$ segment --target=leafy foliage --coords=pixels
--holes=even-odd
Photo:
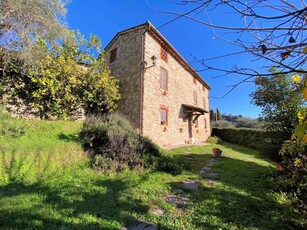
[[[218,144],[219,142],[219,138],[215,136],[212,136],[208,138],[207,142],[213,144]]]
[[[184,159],[176,158],[168,154],[162,154],[160,157],[156,158],[153,164],[154,171],[155,170],[162,171],[170,173],[173,175],[178,175],[189,169],[189,165]]]
[[[301,76],[297,75],[293,75],[292,79],[296,84],[296,91],[302,95],[305,102],[303,105],[298,108],[298,110],[297,117],[299,122],[295,128],[294,132],[292,136],[292,139],[296,139],[302,142],[303,143],[307,144],[307,108],[306,104],[307,100],[307,74],[303,75],[301,80]]]
[[[94,166],[99,161],[102,166],[100,167],[107,167],[110,163],[110,161],[105,158],[111,159],[113,167],[114,170],[121,170],[126,167],[134,168],[142,165],[142,157],[145,155],[150,158],[146,162],[154,162],[151,158],[155,156],[157,157],[161,155],[159,150],[148,138],[144,138],[135,132],[129,122],[118,114],[111,114],[110,115],[98,116],[89,116],[85,121],[82,129],[80,133],[80,138],[84,147],[94,158]],[[100,155],[100,157],[95,157],[96,155]]]
[[[25,63],[23,70],[27,70],[26,66],[33,66],[40,57],[36,52],[35,47],[37,38],[43,39],[54,45],[57,43],[57,39],[65,36],[63,28],[65,28],[65,22],[66,6],[68,1],[64,0],[33,0],[29,1],[25,0],[0,0],[0,18],[1,16],[0,25],[0,55],[4,62],[2,67],[16,59],[21,60],[24,65]]]
[[[0,42],[1,58],[7,63],[11,62],[11,58],[16,59],[23,60],[24,63],[29,64],[34,64],[38,57],[35,52],[34,48],[36,44],[35,39],[40,38],[46,40],[50,43],[55,44],[57,38],[64,36],[63,30],[65,23],[65,17],[66,11],[65,7],[68,1],[64,0],[30,0],[32,1],[24,0],[0,0],[0,36],[1,44]],[[20,51],[18,52],[10,52],[12,51]]]
[[[146,221],[153,222],[163,229],[231,229],[235,230],[266,229],[306,229],[307,217],[295,212],[287,197],[280,193],[273,192],[272,188],[273,182],[267,177],[273,168],[272,163],[260,157],[257,151],[227,143],[217,146],[223,150],[225,157],[216,160],[211,170],[219,175],[219,181],[210,183],[199,178],[199,171],[207,164],[212,157],[212,145],[199,146],[193,145],[167,151],[167,155],[175,159],[180,158],[191,163],[191,170],[175,176],[167,173],[155,172],[145,170],[141,172],[129,171],[107,175],[100,171],[89,169],[89,160],[76,139],[77,132],[82,126],[81,122],[59,121],[44,121],[35,119],[26,121],[28,126],[27,131],[22,138],[0,137],[0,175],[1,209],[0,222],[3,229],[120,229],[134,221],[136,216],[140,216]],[[199,185],[199,191],[188,191],[184,194],[175,194],[191,199],[190,204],[184,207],[184,213],[177,206],[166,203],[164,197],[168,194],[173,194],[173,189],[180,188],[181,182],[188,180],[195,180]],[[154,216],[150,211],[158,206],[164,210],[164,214],[161,218]],[[21,118],[19,122],[26,123]]]
[[[284,144],[280,152],[283,160],[282,162],[284,170],[280,171],[278,177],[278,183],[282,191],[284,191],[292,195],[294,201],[301,210],[307,212],[307,154],[306,156],[307,150],[307,145],[299,141],[288,141],[284,143]]]
[[[266,129],[271,130],[276,130],[282,132],[284,135],[284,140],[289,139],[293,130],[295,126],[298,122],[296,115],[298,106],[302,104],[302,98],[299,92],[293,90],[295,86],[292,82],[289,76],[285,75],[281,75],[278,77],[259,77],[256,79],[256,83],[258,86],[257,90],[251,95],[254,103],[262,108],[262,114],[261,118],[265,123]],[[276,72],[275,68],[270,70],[273,72]]]
[[[281,132],[277,131],[268,131],[252,129],[238,128],[212,128],[212,134],[220,138],[225,141],[235,144],[237,144],[259,150],[262,154],[267,156],[273,160],[280,161],[280,157],[278,153],[280,147],[279,143],[282,142],[283,137]]]
[[[276,77],[258,77],[256,81],[258,88],[252,95],[253,101],[256,105],[262,107],[262,115],[261,120],[263,120],[266,129],[270,131],[277,131],[278,135],[273,132],[268,132],[271,143],[268,145],[263,145],[264,151],[272,151],[276,156],[284,141],[290,139],[290,138],[295,126],[298,124],[297,113],[297,108],[303,103],[301,94],[296,90],[294,90],[295,86],[288,75],[283,74]],[[272,68],[270,72],[278,72],[276,69]]]
[[[38,66],[30,71],[29,75],[21,75],[17,78],[12,79],[8,79],[11,90],[11,96],[17,96],[24,99],[34,107],[39,109],[41,118],[48,118],[54,116],[63,118],[67,118],[79,108],[83,108],[88,113],[105,113],[113,110],[116,106],[116,102],[120,99],[119,90],[119,83],[117,79],[110,75],[110,71],[104,60],[102,52],[97,58],[94,56],[100,53],[100,39],[92,35],[87,42],[80,33],[75,34],[73,31],[67,31],[67,35],[61,47],[54,47],[52,51],[44,40],[37,40],[39,52],[44,53],[44,57],[40,60]],[[18,68],[15,72],[19,73],[20,65],[13,66],[14,62],[11,66],[12,69]]]
[[[258,128],[256,129],[262,128],[263,125],[262,122],[257,119],[250,118],[248,117],[244,117],[241,115],[230,115],[232,114],[225,115],[227,114],[220,115],[218,120],[216,120],[216,113],[212,110],[211,109],[210,114],[212,125],[213,127],[226,128]]]

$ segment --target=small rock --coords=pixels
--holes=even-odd
[[[218,179],[218,175],[216,173],[212,172],[208,173],[204,176],[211,179]]]
[[[211,167],[207,166],[206,166],[201,169],[204,171],[210,171],[211,169]]]
[[[164,214],[163,208],[162,210],[160,207],[157,207],[155,208],[150,212],[154,215],[159,216],[163,216]]]
[[[185,193],[185,191],[181,189],[177,188],[173,190],[175,193]]]
[[[190,199],[188,198],[178,196],[174,195],[166,195],[168,196],[164,197],[164,200],[169,203],[173,204],[186,205],[190,202]]]
[[[214,164],[214,162],[210,162],[212,163],[208,163],[206,166],[208,167],[212,167]]]
[[[187,159],[193,159],[193,157],[189,155],[183,156]]]
[[[154,225],[154,224],[139,220],[136,220],[134,223],[127,228],[125,229],[130,230],[156,230],[158,229],[157,225]]]
[[[212,158],[207,162],[209,163],[213,163],[217,160],[216,159]]]
[[[182,182],[182,187],[186,189],[194,190],[198,190],[199,186],[200,185],[195,182],[196,181],[191,180],[190,181],[186,181]]]

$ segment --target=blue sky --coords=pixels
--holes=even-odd
[[[101,38],[103,46],[107,45],[116,33],[122,30],[150,21],[179,52],[189,62],[195,61],[194,57],[201,59],[206,59],[234,52],[239,51],[236,47],[232,46],[217,38],[212,29],[187,19],[181,18],[160,28],[158,28],[176,17],[176,16],[159,12],[157,9],[167,11],[186,12],[193,6],[182,6],[175,4],[173,0],[98,0],[73,0],[68,7],[67,21],[70,29],[78,30],[87,37],[91,34],[95,34]],[[221,74],[213,71],[200,71],[199,73],[212,88],[210,95],[210,106],[213,110],[218,107],[220,112],[228,114],[239,115],[250,117],[258,117],[261,110],[250,103],[251,101],[250,94],[256,87],[251,83],[245,83],[236,88],[233,92],[221,99],[215,99],[215,97],[221,97],[231,88],[227,87],[241,80],[242,76],[231,76],[217,77]],[[242,20],[234,14],[230,14],[226,11],[206,11],[196,16],[208,21],[209,16],[212,22],[218,24],[237,26],[241,24]],[[241,66],[256,67],[256,64],[251,57],[242,55],[243,56],[233,56],[226,58],[213,60],[207,63],[213,66],[226,69],[231,69],[234,65]],[[196,70],[200,70],[204,67],[196,63],[191,64]],[[224,35],[231,39],[233,35]]]

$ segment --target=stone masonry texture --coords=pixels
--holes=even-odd
[[[111,73],[120,78],[122,99],[117,110],[124,115],[132,124],[134,128],[142,132],[143,135],[150,138],[162,147],[186,143],[191,140],[189,132],[189,123],[185,118],[186,113],[182,104],[186,104],[199,107],[210,112],[209,103],[209,87],[205,86],[199,81],[188,71],[177,60],[172,54],[168,53],[168,61],[161,60],[160,53],[162,44],[147,31],[146,24],[140,26],[119,34],[108,46],[106,50],[106,58],[109,59],[109,53],[112,49],[117,48],[117,60],[110,64]],[[205,142],[211,134],[210,120],[209,113],[206,113],[198,117],[198,123],[191,126],[192,136],[196,143]],[[162,67],[168,72],[168,85],[167,90],[161,89],[160,76]],[[168,119],[167,124],[161,124],[160,111],[161,107],[167,109]],[[158,57],[158,62],[156,65],[152,65],[152,56]],[[196,91],[197,99],[197,105],[195,105],[194,96]],[[147,66],[142,68],[142,61],[146,62]]]

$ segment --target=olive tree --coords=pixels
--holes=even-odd
[[[66,11],[65,7],[68,2],[64,0],[0,0],[0,58],[3,60],[0,67],[3,71],[5,65],[4,64],[10,62],[13,57],[22,60],[22,63],[30,65],[37,59],[33,48],[36,44],[36,39],[43,39],[50,43],[55,43],[57,38],[61,37],[63,34],[63,27],[65,27],[65,17]]]

